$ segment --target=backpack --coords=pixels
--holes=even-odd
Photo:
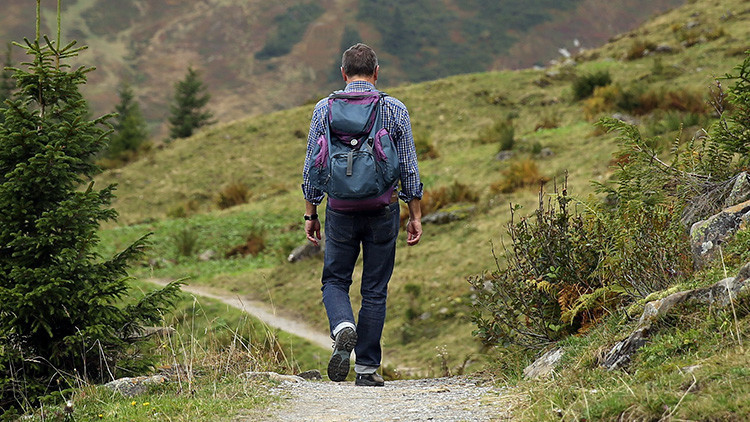
[[[337,91],[328,96],[328,110],[325,120],[325,134],[319,137],[313,151],[314,162],[310,165],[309,174],[311,184],[328,195],[330,208],[341,211],[352,211],[376,209],[388,205],[399,177],[399,160],[394,141],[383,125],[380,109],[386,94],[378,91],[354,92]]]

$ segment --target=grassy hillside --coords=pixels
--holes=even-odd
[[[351,0],[298,0],[249,2],[237,0],[171,1],[63,0],[63,39],[75,39],[91,48],[82,60],[99,68],[83,91],[97,115],[110,111],[117,100],[116,85],[126,79],[133,87],[156,134],[164,121],[173,83],[180,79],[189,65],[200,71],[213,97],[210,108],[221,121],[292,107],[333,88],[339,79],[337,70],[342,48],[363,39],[374,45],[388,71],[382,78],[389,85],[504,67],[523,67],[557,57],[559,47],[573,48],[573,40],[578,38],[584,47],[598,46],[619,32],[632,28],[652,14],[682,4],[682,0],[630,0],[614,4],[600,0],[569,0],[564,2],[511,0],[501,3],[485,0],[432,2],[380,2],[376,3]],[[21,0],[5,0],[0,18],[0,41],[22,40],[24,36],[33,38],[34,3]],[[46,33],[54,33],[56,1],[44,0]],[[550,43],[549,31],[556,32],[555,42]]]
[[[426,190],[434,197],[440,189],[456,186],[478,198],[468,219],[444,225],[426,225],[423,240],[416,248],[407,248],[402,237],[392,281],[384,340],[386,365],[421,374],[457,373],[463,365],[481,362],[482,348],[470,334],[474,327],[469,320],[472,296],[466,277],[495,267],[491,244],[499,254],[510,203],[522,204],[530,213],[538,197],[535,187],[500,194],[491,186],[509,176],[511,168],[536,165],[542,176],[559,181],[567,170],[569,193],[583,197],[593,192],[589,181],[606,180],[614,141],[591,124],[599,116],[612,114],[615,109],[597,106],[595,101],[573,101],[572,83],[578,77],[605,70],[622,90],[639,89],[661,95],[666,90],[705,97],[714,78],[727,72],[739,62],[750,38],[750,7],[742,0],[724,0],[717,2],[697,1],[659,16],[601,48],[578,55],[574,61],[546,69],[477,73],[395,88],[381,87],[408,105],[417,139],[433,147],[438,156],[419,162]],[[304,240],[301,219],[303,202],[299,188],[307,127],[312,104],[214,126],[190,138],[174,143],[125,168],[104,173],[96,183],[119,183],[115,206],[121,214],[119,225],[107,228],[101,235],[110,248],[153,230],[155,247],[136,274],[142,277],[192,277],[190,282],[273,302],[280,312],[306,320],[324,332],[327,325],[319,294],[321,260],[313,259],[290,265],[284,261],[290,249]],[[712,118],[708,113],[695,117],[683,107],[690,97],[686,94],[677,103],[636,117],[650,134],[660,134],[666,145],[676,136],[680,121],[685,123],[688,136]],[[498,142],[482,142],[495,123],[510,118],[514,125],[515,143],[511,160],[497,161]],[[251,238],[262,238],[267,247],[255,256],[201,262],[196,255],[210,248],[220,257]],[[217,211],[216,198],[222,189],[237,182],[248,186],[252,196],[248,204]],[[644,54],[660,45],[669,46],[669,52]],[[186,257],[177,248],[187,242],[193,245]]]

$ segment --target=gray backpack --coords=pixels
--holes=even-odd
[[[310,166],[309,175],[312,185],[327,194],[330,208],[342,211],[351,211],[375,209],[388,205],[399,177],[399,161],[395,144],[387,130],[383,126],[380,109],[386,94],[378,91],[354,92],[337,91],[328,96],[328,112],[326,118],[326,131],[324,136],[320,136],[313,152],[314,163]]]

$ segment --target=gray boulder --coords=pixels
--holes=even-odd
[[[750,217],[750,199],[737,205],[725,209],[721,212],[705,220],[694,223],[690,230],[690,236],[691,248],[696,268],[701,268],[709,262],[718,254],[719,247],[725,240],[733,235],[738,230],[746,226]]]

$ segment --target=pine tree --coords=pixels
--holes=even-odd
[[[170,134],[173,139],[188,137],[192,135],[196,129],[211,123],[212,113],[204,109],[210,99],[210,95],[207,91],[197,72],[189,66],[184,80],[176,82],[173,103],[170,107],[170,114],[169,121],[171,126],[170,130]]]
[[[112,159],[121,159],[128,162],[135,154],[139,148],[146,140],[148,136],[146,128],[146,123],[141,112],[139,104],[135,100],[134,94],[132,88],[126,84],[122,84],[118,91],[120,101],[115,108],[115,122],[113,126],[114,130],[106,153],[106,157]]]
[[[6,108],[5,101],[10,99],[15,88],[15,83],[12,79],[12,70],[9,69],[12,67],[12,44],[8,43],[4,66],[0,67],[0,124],[4,123],[4,113],[1,112]]]
[[[39,36],[40,4],[37,0],[37,37],[20,45],[31,58],[24,68],[15,70],[19,93],[5,111],[5,124],[0,127],[0,305],[0,410],[35,402],[41,396],[81,380],[101,381],[118,373],[118,359],[123,357],[140,323],[156,323],[180,287],[173,284],[127,306],[118,306],[129,290],[127,264],[142,253],[146,237],[140,239],[110,259],[104,259],[96,253],[99,222],[115,219],[117,213],[110,207],[114,185],[97,191],[91,179],[98,169],[92,161],[105,145],[108,132],[102,128],[109,115],[90,120],[87,105],[79,90],[91,68],[81,67],[74,70],[63,62],[82,51],[73,42],[64,46],[60,43],[59,0],[58,5],[58,36],[56,42]]]

